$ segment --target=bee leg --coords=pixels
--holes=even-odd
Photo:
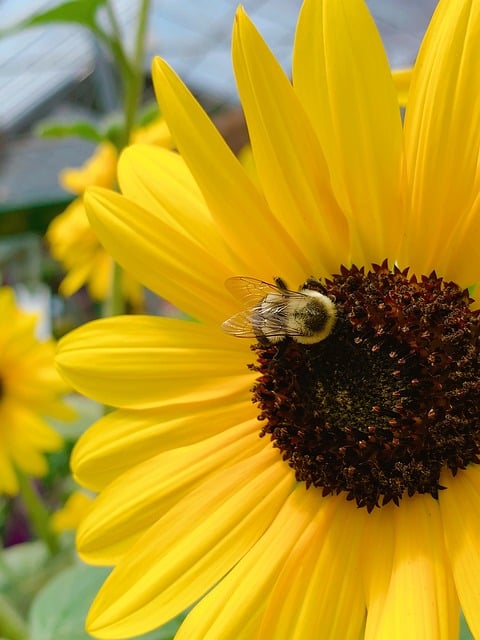
[[[273,279],[278,288],[287,292],[288,288],[286,284],[282,278],[277,276],[278,277],[274,277]]]
[[[272,358],[272,360],[276,360],[284,354],[288,340],[283,340],[275,344],[276,348],[276,351]]]
[[[309,277],[300,288],[299,291],[306,289],[317,291],[325,295],[329,296],[328,290],[324,287],[320,281],[312,277]]]
[[[317,286],[321,283],[319,281],[312,276],[308,278],[307,279],[301,287],[301,289],[309,289],[315,287],[319,287]]]
[[[264,347],[270,346],[272,344],[271,343],[261,331],[257,328],[253,327],[253,329],[257,342]]]

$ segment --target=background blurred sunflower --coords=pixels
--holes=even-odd
[[[118,261],[148,287],[199,322],[142,316],[101,320],[82,327],[62,340],[57,362],[66,379],[85,394],[120,409],[97,422],[78,443],[71,462],[78,481],[100,494],[79,530],[78,549],[88,562],[115,566],[92,606],[87,629],[100,638],[128,637],[157,627],[197,601],[176,636],[180,639],[450,639],[457,638],[460,605],[474,636],[480,639],[480,454],[478,309],[466,287],[478,281],[480,112],[478,108],[480,5],[479,0],[440,1],[414,68],[404,126],[388,64],[377,30],[363,1],[305,0],[295,39],[292,85],[243,11],[237,13],[233,41],[234,70],[250,136],[258,183],[252,181],[189,92],[167,64],[157,59],[152,70],[158,99],[181,156],[140,144],[125,150],[118,168],[122,195],[95,188],[86,193],[86,206],[97,234]],[[315,343],[316,327],[290,309],[290,299],[304,299],[252,279],[270,282],[278,275],[292,288],[306,287],[311,299],[326,296],[336,309],[334,328]],[[245,309],[226,292],[224,282],[248,283]],[[247,340],[223,334],[219,325],[232,316]],[[273,309],[281,320],[271,332]]]
[[[76,530],[83,519],[89,511],[93,501],[93,497],[81,490],[77,490],[72,492],[66,501],[63,507],[54,512],[51,518],[51,525],[54,531],[58,533],[71,530]]]
[[[59,261],[67,273],[59,287],[60,294],[71,297],[81,286],[86,285],[92,300],[104,301],[110,291],[113,265],[111,257],[100,244],[88,221],[83,203],[83,193],[88,186],[115,187],[118,156],[115,146],[110,141],[103,141],[81,168],[63,170],[59,177],[60,184],[68,191],[78,196],[68,207],[50,223],[46,236],[52,256]],[[133,142],[164,146],[168,148],[172,146],[171,137],[164,118],[157,118],[149,124],[136,130],[131,138]],[[122,278],[123,295],[135,309],[141,308],[143,298],[141,285],[126,272]]]
[[[48,466],[43,453],[59,450],[63,443],[62,437],[45,421],[45,416],[67,420],[72,418],[72,411],[61,401],[61,397],[68,389],[54,368],[54,345],[50,340],[41,342],[35,336],[36,317],[21,311],[16,306],[12,289],[0,288],[0,492],[15,495],[19,491],[15,467],[32,476],[39,477],[46,474]]]

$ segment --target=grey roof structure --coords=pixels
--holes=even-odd
[[[97,44],[86,30],[72,25],[57,24],[32,28],[0,39],[0,211],[14,209],[67,198],[57,185],[57,174],[62,167],[80,165],[91,151],[92,145],[78,140],[36,140],[31,132],[36,123],[63,106],[63,116],[75,118],[77,107],[70,94],[88,79],[90,90],[96,92],[105,108],[114,102],[109,93],[108,68],[105,74],[104,59]],[[230,59],[230,41],[233,18],[238,0],[152,0],[145,63],[147,73],[154,55],[162,55],[199,96],[220,105],[236,105],[238,101]],[[435,0],[367,0],[384,40],[392,67],[404,67],[413,64],[424,31],[436,4]],[[295,25],[301,0],[244,0],[243,5],[285,69],[289,69]],[[0,4],[0,24],[3,28],[39,11],[59,3],[52,0],[3,0]],[[127,42],[131,39],[139,4],[138,0],[112,0]]]

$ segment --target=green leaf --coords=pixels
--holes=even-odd
[[[152,636],[151,640],[172,640],[176,634],[182,622],[186,616],[186,612],[184,612],[167,623],[160,628],[155,631],[156,636]],[[142,636],[137,640],[147,640],[147,636]],[[148,634],[149,636],[152,634]]]
[[[48,551],[42,543],[38,541],[34,541],[13,546],[3,550],[2,549],[0,575],[0,592],[10,589],[14,581],[20,581],[24,579],[28,576],[34,574],[44,566],[48,559]]]
[[[84,629],[86,615],[93,599],[109,572],[109,569],[98,567],[90,567],[82,564],[78,564],[65,570],[59,574],[40,591],[34,600],[30,612],[30,640],[56,640],[60,639],[77,640],[84,640],[92,637]]]
[[[71,421],[66,422],[49,417],[47,421],[54,429],[60,433],[65,440],[70,441],[76,440],[90,426],[102,417],[104,411],[104,407],[98,403],[85,397],[72,392],[64,398],[65,403],[76,413],[75,418]]]
[[[105,136],[117,149],[121,148],[124,137],[124,123],[122,118],[119,118],[117,113],[112,113],[109,117],[104,119],[105,131]]]
[[[97,32],[97,25],[95,19],[95,15],[99,7],[105,4],[105,0],[70,0],[51,9],[38,13],[23,21],[14,27],[15,30],[22,29],[38,25],[62,22],[75,23],[89,28]]]
[[[138,120],[138,126],[144,126],[149,124],[160,116],[160,112],[158,104],[153,101],[144,107],[140,113]]]
[[[95,596],[110,570],[102,567],[92,567],[83,564],[79,564],[64,571],[56,577],[40,591],[33,603],[30,613],[30,640],[85,640],[92,637],[83,629],[88,610]],[[184,612],[160,628],[143,635],[137,637],[137,640],[172,640],[186,614]]]
[[[3,550],[1,555],[0,576],[0,593],[5,593],[19,611],[26,612],[33,597],[49,580],[66,566],[71,564],[73,553],[72,549],[66,548],[53,559],[49,554],[47,549],[41,541],[34,541],[16,545]]]
[[[36,128],[36,134],[42,137],[49,137],[62,138],[70,136],[73,136],[99,143],[106,137],[100,132],[96,126],[89,122],[82,121],[65,124],[53,124],[45,123]]]
[[[459,640],[474,640],[473,636],[470,631],[463,615],[463,612],[461,612],[460,621],[460,629]]]

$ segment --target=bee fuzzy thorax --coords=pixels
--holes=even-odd
[[[287,313],[287,335],[295,335],[296,341],[302,344],[314,344],[327,338],[331,334],[336,317],[336,309],[334,304],[330,298],[316,291],[302,288],[301,292],[309,299],[301,300],[297,298],[292,298],[289,302],[289,309]]]

